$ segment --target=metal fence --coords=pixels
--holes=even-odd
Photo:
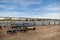
[[[20,25],[24,23],[28,23],[24,25],[33,26],[43,26],[54,25],[59,25],[60,23],[60,21],[15,21],[15,23]],[[11,22],[9,21],[3,22],[5,21],[0,21],[0,23],[1,23],[3,27],[8,26],[12,25],[11,24]],[[14,21],[13,20],[13,22],[14,22]]]

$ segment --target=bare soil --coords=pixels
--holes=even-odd
[[[26,33],[18,32],[16,33],[18,34],[12,35],[5,32],[9,29],[7,28],[0,30],[1,32],[2,40],[60,40],[60,26],[55,26],[57,25],[53,26],[38,26],[37,25],[36,30],[30,30]]]

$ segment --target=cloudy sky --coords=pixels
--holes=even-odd
[[[60,0],[0,0],[0,16],[3,17],[3,16],[6,17],[27,17],[40,18],[52,18],[57,19],[55,18],[60,19]]]

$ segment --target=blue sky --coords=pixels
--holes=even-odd
[[[60,0],[0,0],[0,16],[3,17],[3,16],[6,17],[24,17],[37,18],[49,18],[60,19]]]

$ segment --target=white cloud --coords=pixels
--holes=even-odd
[[[56,10],[60,10],[60,7],[49,7],[45,9],[47,10],[56,11]]]
[[[47,14],[39,15],[34,15],[30,17],[35,18],[47,18],[50,19],[48,18],[53,19],[60,19],[60,13],[45,13]]]
[[[6,7],[3,9],[10,10],[16,10],[16,7]]]
[[[40,4],[42,2],[20,2],[20,4],[26,6],[24,5],[36,4]]]
[[[60,9],[60,5],[56,4],[58,3],[54,3],[49,5],[45,6],[47,7],[42,8],[46,11],[44,15],[41,16],[44,18],[49,18],[56,19],[60,19],[60,11],[59,13]],[[47,12],[48,11],[50,12]]]
[[[4,0],[0,2],[7,3],[5,4],[0,4],[0,8],[4,8],[6,10],[16,10],[17,8],[21,9],[25,11],[31,11],[28,9],[31,9],[27,6],[33,4],[41,4],[43,2],[41,1],[34,1],[36,0],[32,1],[22,0]],[[9,6],[6,5],[9,3]]]
[[[60,19],[60,12],[55,13],[53,12],[51,13],[47,13],[41,17],[46,18],[56,19]]]
[[[27,13],[23,12],[11,12],[7,11],[5,12],[0,12],[0,17],[25,17]]]
[[[56,19],[60,19],[60,12],[55,12],[57,13],[53,12],[48,13],[41,15],[29,15],[28,13],[22,12],[2,12],[1,14],[0,12],[0,17],[24,17],[37,18],[47,18]]]
[[[0,16],[4,17],[8,17],[19,16],[18,12],[2,12],[1,11]]]
[[[44,6],[44,9],[50,11],[55,11],[60,10],[60,5],[56,4],[58,3],[54,3],[49,5],[48,4],[45,8]]]
[[[6,2],[8,0],[0,0],[0,2]]]
[[[0,8],[5,8],[7,6],[5,5],[0,4]]]
[[[31,1],[21,0],[17,0],[13,1],[15,0],[9,1],[10,0],[6,1],[2,1],[5,2],[12,2],[10,3],[14,4],[14,5],[10,6],[9,7],[5,5],[0,4],[0,8],[3,8],[9,10],[13,10],[17,8],[18,8],[18,7],[18,5],[16,5],[15,4],[19,4],[20,5],[19,8],[23,9],[24,10],[28,12],[3,12],[1,13],[0,11],[0,16],[7,16],[10,17],[8,16],[13,17],[27,17],[40,18],[49,18],[60,19],[60,12],[55,12],[57,11],[59,11],[60,9],[60,5],[57,5],[57,3],[54,3],[43,7],[32,9],[31,8],[32,11],[31,12],[29,11],[31,10],[27,7],[28,5],[35,4],[41,4],[43,2],[41,1]],[[43,10],[42,13],[45,9],[45,11],[51,11],[49,12],[45,12],[45,14],[43,14],[40,12],[41,8]],[[29,13],[30,12],[32,14],[31,16]],[[53,11],[54,11],[54,12],[50,12]],[[39,14],[41,13],[42,15]],[[22,5],[22,8],[21,6]],[[36,13],[37,13],[37,14],[36,15]]]
[[[32,4],[41,4],[43,2],[41,1],[37,1],[39,0],[35,1],[36,0],[33,1],[21,0],[16,0],[11,3],[15,4],[18,3],[23,6],[26,6]]]

